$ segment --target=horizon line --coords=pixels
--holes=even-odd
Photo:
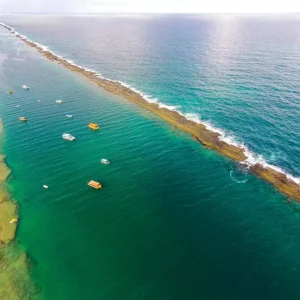
[[[175,14],[180,15],[288,15],[293,15],[300,14],[300,10],[299,12],[195,12],[140,12],[101,12],[93,13],[95,12],[77,13],[52,12],[16,12],[0,12],[0,15],[117,15],[115,14],[122,15],[141,15],[141,14],[145,15],[149,14],[154,15],[166,15],[170,14],[175,15]]]

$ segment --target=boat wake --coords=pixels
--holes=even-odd
[[[156,98],[146,94],[139,90],[124,82],[110,79],[105,77],[100,73],[96,71],[89,68],[84,67],[74,62],[73,60],[64,58],[50,50],[47,46],[38,43],[31,40],[27,37],[19,33],[12,27],[1,22],[0,25],[4,27],[9,30],[12,34],[24,40],[31,45],[36,48],[41,52],[46,52],[50,54],[56,58],[64,61],[68,64],[81,69],[84,71],[92,73],[95,77],[108,81],[106,82],[117,83],[126,88],[129,89],[137,94],[142,98],[149,103],[158,105],[158,108],[166,109],[171,111],[175,111],[182,116],[183,116],[188,120],[198,124],[204,125],[207,130],[218,134],[219,140],[224,142],[230,145],[237,147],[242,150],[246,158],[244,161],[240,162],[243,165],[250,168],[256,165],[259,165],[267,169],[271,169],[279,173],[283,174],[291,181],[299,185],[300,185],[300,178],[292,175],[287,172],[283,169],[278,166],[268,163],[266,159],[262,155],[254,153],[243,143],[237,141],[237,139],[233,136],[228,134],[226,131],[215,126],[210,122],[201,120],[201,116],[195,113],[185,113],[180,110],[181,106],[174,106],[166,104],[162,102]]]
[[[233,182],[234,180],[234,182],[239,184],[246,183],[248,181],[247,174],[248,174],[246,170],[241,170],[243,169],[236,171],[235,172],[232,168],[230,172],[230,177]]]

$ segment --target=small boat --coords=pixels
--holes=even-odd
[[[71,119],[72,117],[73,119],[73,116],[69,114],[67,114],[66,117]]]
[[[110,162],[106,159],[101,159],[101,163],[104,164],[110,164]]]
[[[29,90],[29,87],[27,85],[23,85],[22,88],[26,90]]]
[[[18,219],[14,218],[10,221],[10,224],[14,224],[18,222]]]
[[[56,100],[56,103],[61,104],[64,102],[61,100]]]
[[[95,123],[91,123],[87,126],[91,129],[94,130],[98,130],[99,129],[99,125]]]
[[[8,90],[8,93],[11,94],[14,92],[12,90]]]
[[[17,108],[21,106],[19,105],[14,106]]]
[[[48,189],[50,187],[47,185],[43,185],[43,188]]]
[[[76,139],[75,137],[68,133],[64,133],[62,136],[62,137],[64,140],[73,141]]]
[[[25,117],[21,117],[18,119],[22,122],[26,122],[27,120],[27,118]]]
[[[96,189],[102,189],[102,186],[99,182],[92,180],[88,182],[88,186],[89,186]]]
[[[39,99],[38,102],[41,102]]]

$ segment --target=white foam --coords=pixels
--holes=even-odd
[[[265,158],[261,155],[260,154],[256,154],[252,152],[246,147],[244,147],[244,152],[247,158],[246,160],[241,163],[250,166],[252,166],[257,164],[262,166],[264,168],[269,168],[274,170],[279,173],[283,174],[290,180],[298,184],[300,184],[300,178],[292,175],[287,172],[283,169],[278,166],[273,165],[267,162]]]
[[[244,152],[246,148],[244,144],[237,141],[236,142],[236,138],[234,136],[230,135],[225,132],[220,130],[220,132],[219,130],[220,135],[219,139],[224,142],[231,145],[235,146],[244,150]]]
[[[194,122],[198,124],[201,124],[201,119],[199,115],[195,113],[187,113],[185,114],[180,112],[180,114],[186,118],[186,119]]]
[[[146,94],[139,90],[124,82],[110,79],[103,76],[95,70],[81,66],[82,65],[77,64],[72,60],[64,58],[52,51],[46,46],[31,40],[25,36],[20,34],[13,28],[3,23],[0,23],[4,27],[8,29],[12,34],[20,36],[23,39],[41,48],[43,52],[49,52],[54,56],[60,59],[64,60],[71,65],[75,66],[87,71],[94,73],[94,76],[112,82],[118,83],[140,95],[143,99],[150,103],[157,104],[159,108],[163,108],[167,109],[171,111],[175,111],[186,118],[186,119],[205,126],[208,131],[214,132],[219,134],[219,139],[224,142],[242,149],[247,159],[241,163],[250,167],[258,164],[265,168],[270,168],[280,173],[285,174],[288,179],[300,185],[300,178],[292,175],[288,173],[281,168],[268,163],[262,155],[251,152],[243,143],[237,142],[235,137],[227,133],[222,129],[216,127],[209,122],[201,120],[201,116],[195,113],[184,113],[179,110],[180,106],[169,105],[161,102],[158,99]]]
[[[219,134],[220,135],[220,139],[222,139],[223,136],[225,139],[225,134],[224,130],[221,129],[214,126],[209,122],[208,121],[205,121],[201,122],[208,130]]]
[[[103,78],[112,82],[116,82],[121,84],[122,86],[132,90],[133,91],[138,94],[144,99],[148,102],[151,103],[159,104],[160,103],[158,99],[146,94],[139,90],[126,83],[122,81],[115,81],[108,78],[104,78],[103,76]]]
[[[74,65],[75,64],[73,60],[67,59],[66,60],[69,64]]]
[[[230,172],[230,177],[232,180],[233,181],[239,184],[244,183],[245,183],[249,180],[245,177],[245,179],[241,180],[239,180],[235,178],[232,169]]]
[[[161,102],[159,102],[158,105],[159,108],[163,108],[167,109],[171,111],[178,111],[176,110],[180,107],[178,106],[174,106],[165,104]]]

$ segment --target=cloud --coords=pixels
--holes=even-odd
[[[216,12],[233,13],[260,13],[273,12],[277,13],[296,12],[300,12],[300,1],[292,0],[25,0],[0,0],[0,11],[4,12],[29,13],[108,13],[135,13],[139,12],[150,13],[165,13],[169,12],[180,13],[212,13]]]
[[[80,13],[80,10],[85,7],[85,0],[25,0],[27,1],[21,0],[0,0],[0,11],[7,13],[71,13],[76,12]]]

